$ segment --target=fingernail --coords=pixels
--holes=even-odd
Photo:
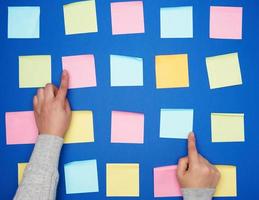
[[[68,74],[67,70],[63,70],[62,76],[66,76]]]
[[[195,137],[194,133],[192,132],[191,131],[189,135],[192,137]]]

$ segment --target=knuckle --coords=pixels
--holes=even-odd
[[[211,174],[211,170],[206,166],[203,166],[202,169],[202,173],[206,175],[207,175]]]

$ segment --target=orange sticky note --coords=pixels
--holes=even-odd
[[[162,55],[156,56],[155,61],[156,59],[156,87],[159,88],[172,88],[189,87],[189,83],[188,62],[188,55],[186,54],[179,54],[177,55]]]

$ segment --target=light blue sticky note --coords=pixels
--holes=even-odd
[[[72,162],[65,164],[64,168],[65,172],[65,176],[66,194],[85,193],[93,192],[97,192],[99,191],[98,180],[97,165],[97,161],[95,160],[87,160],[83,161],[78,161]]]
[[[31,6],[33,7],[8,7],[8,38],[39,38],[40,36],[40,7],[36,6]]]
[[[193,119],[194,111],[191,109],[161,109],[160,114],[160,137],[163,138],[173,138],[184,139],[188,138],[188,134],[193,130]]]
[[[111,86],[143,86],[143,58],[125,56],[117,55],[111,55],[110,58],[110,64],[111,82]]]
[[[191,6],[185,6],[183,7],[173,7],[161,8],[160,11],[161,38],[192,38],[193,36],[193,7]]]

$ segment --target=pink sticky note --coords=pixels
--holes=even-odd
[[[111,142],[114,143],[143,143],[144,141],[144,114],[138,113],[125,112],[117,111],[112,111],[111,138]]]
[[[94,56],[92,55],[78,55],[74,56],[68,56],[62,57],[62,61],[63,69],[67,70],[69,74],[70,81],[69,82],[69,88],[74,88],[91,87],[95,87],[96,85],[96,80],[95,65]]]
[[[143,1],[131,1],[129,2],[117,2],[111,3],[111,8],[112,28],[112,35],[121,34],[143,33],[145,33],[144,26]]]
[[[242,39],[242,16],[243,8],[241,7],[231,7],[215,6],[211,6],[210,9],[210,38],[227,39]]]
[[[177,166],[175,165],[170,165],[172,166],[167,166],[154,168],[154,196],[157,197],[171,197],[182,196],[182,195],[178,181],[176,176],[176,172]]]
[[[36,140],[38,135],[38,131],[35,120],[33,111],[23,111],[21,112],[8,112],[5,114],[6,126],[6,143],[9,144],[31,144],[35,143]]]

